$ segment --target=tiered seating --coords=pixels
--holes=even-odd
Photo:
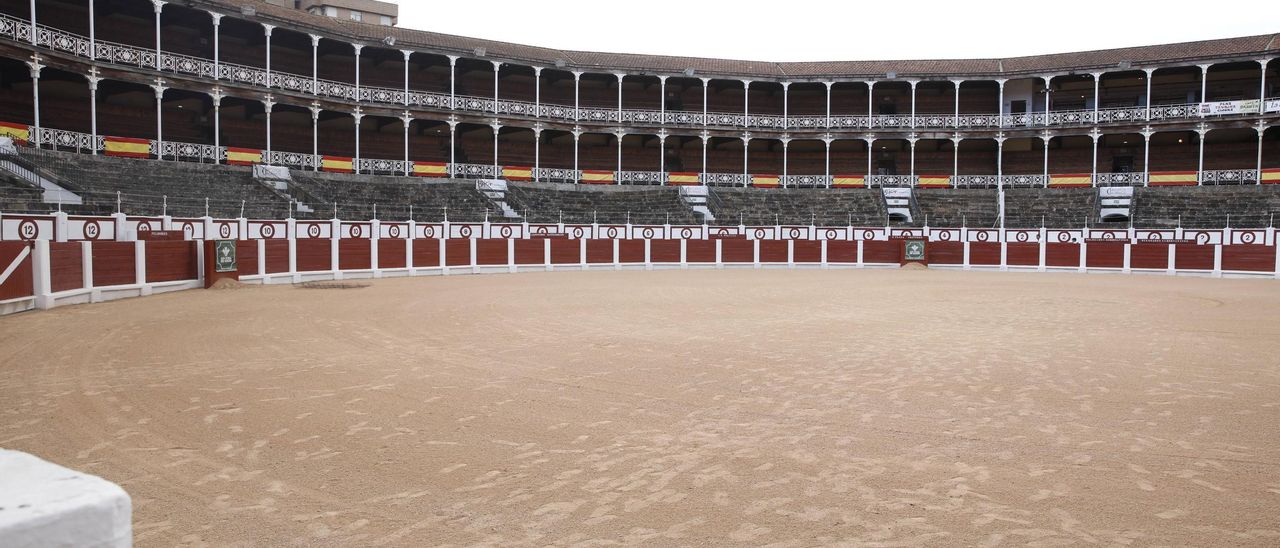
[[[1070,188],[1017,188],[1005,190],[1005,226],[1009,228],[1037,228],[1042,226],[1063,228],[1083,226],[1087,223],[1093,223],[1098,220],[1097,191],[1091,188],[1078,189]]]
[[[441,221],[447,217],[451,221],[484,221],[487,213],[489,220],[497,221],[503,217],[501,211],[469,181],[447,181],[416,179],[401,177],[308,172],[294,170],[289,192],[314,210],[309,213],[297,213],[298,218],[333,218],[336,212],[338,218],[362,220],[375,218],[374,208],[379,219],[398,220],[409,218],[411,205],[414,219],[420,221]]]
[[[6,172],[0,171],[0,212],[46,212],[56,210],[56,204],[45,204],[42,200],[42,191],[11,175]]]
[[[166,212],[174,217],[196,217],[206,215],[206,198],[209,214],[215,217],[236,217],[241,214],[242,202],[244,214],[249,217],[280,218],[287,214],[288,202],[254,179],[250,168],[246,167],[118,158],[35,149],[21,149],[20,154],[44,176],[80,195],[85,205],[64,210],[88,214],[108,214],[116,211],[117,195],[120,202],[120,211],[132,215],[160,215]]]
[[[921,224],[927,222],[930,226],[951,227],[963,226],[983,228],[998,226],[998,196],[996,190],[982,189],[916,189],[914,195],[921,218],[916,220]]]
[[[712,190],[708,203],[718,224],[735,225],[740,223],[748,225],[770,225],[774,224],[795,225],[844,226],[849,224],[865,226],[884,224],[886,217],[886,211],[880,191],[864,189],[735,189],[717,188]]]
[[[661,224],[701,224],[702,220],[686,206],[676,188],[614,187],[604,188],[548,183],[513,183],[508,186],[507,202],[529,222],[606,223]]]
[[[1186,228],[1221,228],[1226,226],[1259,228],[1269,226],[1273,215],[1280,212],[1280,189],[1270,185],[1246,185],[1242,186],[1161,187],[1135,188],[1132,212],[1133,223],[1135,227],[1151,228],[1174,227],[1179,226]]]

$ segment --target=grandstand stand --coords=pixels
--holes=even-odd
[[[605,223],[662,224],[701,224],[701,218],[685,205],[676,187],[600,187],[553,183],[510,183],[506,197],[508,204],[529,222]]]
[[[1242,186],[1161,187],[1135,188],[1133,211],[1133,225],[1140,228],[1221,228],[1227,226],[1239,228],[1260,228],[1271,226],[1273,215],[1280,212],[1280,189],[1272,185],[1246,185]]]
[[[998,195],[995,189],[916,189],[913,194],[919,213],[919,224],[926,224],[933,226],[988,228],[998,226]]]
[[[1042,226],[1064,228],[1092,225],[1098,221],[1098,209],[1097,190],[1092,188],[1016,188],[1005,190],[1005,228],[1038,228]]]
[[[709,191],[708,204],[716,219],[716,224],[729,225],[745,224],[750,225],[806,225],[815,224],[819,226],[877,226],[886,223],[886,210],[880,190],[856,189],[749,189],[714,188]]]
[[[434,222],[444,220],[481,222],[487,220],[499,220],[502,216],[499,208],[477,189],[474,181],[407,178],[403,177],[325,173],[294,170],[291,174],[290,192],[301,197],[315,211],[299,214],[299,218],[334,218],[336,205],[336,217],[342,219],[370,219],[403,220],[409,218],[411,209],[414,220]]]

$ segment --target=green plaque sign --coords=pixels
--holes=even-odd
[[[909,240],[905,242],[904,255],[904,259],[907,261],[924,261],[926,258],[926,242],[923,240]]]
[[[219,240],[215,242],[214,256],[215,266],[215,272],[233,272],[238,271],[236,251],[236,241],[232,240]]]

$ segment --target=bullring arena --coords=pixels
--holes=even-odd
[[[0,546],[998,546],[1003,545],[1280,546],[1280,239],[1280,34],[1021,57],[911,61],[763,62],[563,50],[398,28],[395,12],[349,13],[350,7],[254,0],[0,0]]]

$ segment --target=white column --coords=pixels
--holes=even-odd
[[[454,163],[455,165],[456,141],[456,128],[458,121],[452,117],[447,122],[449,126],[450,138],[449,161],[449,166],[448,170],[452,170]]]
[[[88,57],[91,60],[97,60],[97,22],[95,22],[95,14],[93,14],[93,0],[88,0]],[[1262,68],[1263,78],[1266,78],[1267,66],[1266,61],[1262,61]],[[214,72],[214,78],[218,77],[218,73]],[[35,4],[34,0],[31,4]]]
[[[1199,143],[1197,177],[1198,184],[1203,184],[1204,162],[1204,153],[1206,137],[1209,130],[1202,125],[1195,130],[1199,136]]]
[[[352,113],[354,123],[355,143],[355,154],[353,160],[353,171],[358,174],[360,171],[359,167],[360,155],[360,128],[362,119],[364,115],[361,108],[357,105]]]
[[[1150,186],[1150,137],[1155,133],[1148,125],[1140,132],[1144,138],[1144,186]]]
[[[580,137],[583,132],[582,132],[581,128],[575,126],[572,132],[574,140],[573,168],[575,180],[574,183],[578,182],[578,178],[577,173],[579,169],[579,147]]]
[[[1265,113],[1266,91],[1267,90],[1266,83],[1266,78],[1267,66],[1271,59],[1259,59],[1258,61],[1261,67],[1261,79],[1259,99],[1259,113],[1261,114]]]
[[[360,60],[363,45],[357,44],[352,44],[355,60],[355,76],[354,80],[355,94],[355,100],[358,104],[360,100],[361,77]]]
[[[100,73],[96,67],[91,67],[87,78],[90,92],[91,128],[91,136],[90,147],[92,155],[97,155],[97,150],[96,146],[97,138],[97,115],[96,100],[98,84],[102,79],[98,74]]]
[[[1145,69],[1146,77],[1145,116],[1145,120],[1150,121],[1151,117],[1151,100],[1153,79],[1153,75],[1157,68],[1149,68]]]
[[[409,143],[409,133],[410,125],[413,120],[412,114],[407,109],[401,113],[401,120],[403,125],[404,171],[406,177],[412,175],[412,164],[410,160]]]
[[[873,122],[874,112],[874,85],[877,83],[873,80],[867,81],[868,89],[868,111],[867,109],[868,122],[867,126],[869,130],[874,126]]]
[[[308,36],[311,38],[312,53],[311,57],[312,79],[312,93],[317,96],[320,95],[320,91],[318,83],[318,45],[321,39],[321,36],[312,34]]]
[[[409,67],[412,50],[401,50],[403,57],[404,66],[403,75],[403,88],[404,96],[402,104],[407,107],[409,105],[410,93]]]
[[[499,81],[501,62],[497,61],[491,61],[494,71],[494,79],[493,83],[494,95],[493,97],[494,101],[494,109],[493,111],[495,114],[499,112],[498,104],[499,100]]]
[[[33,46],[37,44],[37,37],[36,0],[30,0],[29,5],[30,20],[29,23],[31,28],[30,37],[30,41]]]
[[[708,90],[710,78],[704,78],[706,77],[700,79],[702,82],[703,99],[702,97],[703,123],[704,127],[708,125]]]
[[[1199,102],[1203,103],[1207,101],[1207,79],[1208,71],[1212,64],[1204,64],[1198,65],[1201,70],[1201,89]]]
[[[911,133],[908,139],[910,148],[909,163],[909,175],[914,178],[915,175],[915,152],[918,139],[915,135],[915,133]]]
[[[540,90],[541,86],[540,81],[541,73],[544,67],[533,67],[535,74],[535,100],[534,117],[540,117]]]
[[[832,92],[834,81],[824,81],[826,92],[825,112],[826,118],[826,128],[830,129],[831,125],[831,114]],[[868,85],[873,85],[873,82],[869,82]],[[870,115],[870,108],[869,113]]]
[[[448,56],[450,68],[450,109],[456,108],[456,63],[459,58],[460,57],[451,55]]]
[[[1003,135],[1001,132],[995,139],[997,143],[997,190],[1003,192],[1003,171],[1002,167],[1003,153],[1003,144],[1006,139]]]
[[[210,95],[214,113],[213,121],[214,127],[214,144],[215,148],[221,148],[220,131],[220,105],[221,101],[224,96],[220,87],[214,87],[211,91]]]
[[[266,80],[265,84],[268,88],[271,87],[271,39],[273,30],[275,27],[273,25],[263,24],[265,43],[264,49],[265,51],[265,66]]]
[[[156,133],[157,149],[162,149],[163,140],[162,125],[162,100],[165,90],[169,88],[164,86],[165,82],[163,79],[157,78],[151,86],[155,92],[156,102],[156,114],[157,118],[156,125]],[[158,159],[161,156],[161,150],[154,151]]]
[[[579,71],[573,71],[574,81],[574,120],[576,121],[580,120],[580,78],[583,73]]]
[[[998,87],[998,98],[997,113],[999,122],[997,126],[1003,128],[1005,125],[1004,93],[1004,89],[1007,79],[997,79]]]
[[[495,176],[501,177],[501,171],[499,167],[498,154],[498,140],[501,128],[503,127],[501,123],[495,119],[491,124],[490,123],[493,133],[493,164],[495,172]]]
[[[743,80],[744,88],[744,128],[750,127],[749,116],[749,91],[752,80]]]
[[[951,139],[953,143],[953,177],[958,177],[958,167],[959,145],[963,139],[958,131],[956,132]]]
[[[704,180],[707,173],[707,161],[708,147],[709,133],[705,130],[699,134],[702,142],[701,167],[701,173]],[[704,185],[705,181],[703,181]]]
[[[1049,169],[1048,164],[1049,146],[1052,136],[1047,132],[1042,134],[1042,138],[1044,150],[1043,163],[1043,167],[1044,185],[1046,188],[1049,184]]]
[[[1040,78],[1044,81],[1044,86],[1045,90],[1044,94],[1045,98],[1044,113],[1044,125],[1049,125],[1050,121],[1051,101],[1052,90],[1051,86],[1051,82],[1054,76],[1044,76]]]
[[[1094,96],[1093,119],[1094,124],[1098,124],[1098,115],[1100,107],[1100,78],[1105,73],[1099,72],[1092,73],[1094,84]]]
[[[1102,135],[1100,130],[1094,128],[1090,134],[1092,142],[1091,184],[1096,187],[1098,183],[1098,145]]]
[[[623,171],[622,160],[622,151],[623,139],[626,133],[624,129],[615,129],[615,135],[617,142],[617,152],[616,163],[617,167],[616,170],[618,171],[616,184],[621,182],[621,172]]]
[[[832,177],[830,166],[831,146],[834,140],[830,134],[826,134],[822,139],[824,143],[825,154],[824,159],[824,175],[827,179],[828,188],[831,184],[831,175]]]
[[[960,101],[960,95],[961,85],[964,80],[956,79],[958,80],[952,80],[955,92],[955,99],[954,118],[953,127],[957,128],[959,127]]]
[[[543,130],[541,123],[539,123],[534,126],[533,130],[535,135],[535,140],[534,171],[533,175],[536,182],[538,179],[538,174],[540,167],[540,148],[541,134]]]
[[[908,80],[911,90],[911,120],[910,127],[915,128],[916,106],[916,96],[917,86],[919,82],[918,80]]]
[[[864,186],[870,186],[870,178],[872,174],[873,164],[872,165],[873,149],[875,138],[874,136],[868,136],[864,138],[867,146],[867,153],[868,157],[867,164],[867,177],[864,181]],[[828,155],[828,162],[829,160],[829,153]]]
[[[270,153],[272,149],[272,143],[271,118],[274,104],[273,95],[267,94],[263,100],[265,116],[266,136],[266,149],[267,157],[270,158]]]
[[[783,146],[782,167],[782,176],[781,183],[783,187],[786,187],[786,180],[788,173],[788,152],[790,137],[784,134],[781,138],[782,148]]]
[[[617,94],[617,99],[618,123],[622,124],[623,116],[622,112],[623,110],[623,82],[625,75],[624,73],[615,73],[617,80],[618,87]]]
[[[220,21],[223,16],[221,13],[209,12],[211,17],[213,30],[213,45],[214,53],[213,57],[214,69],[214,80],[220,79]]]
[[[784,101],[783,124],[782,126],[784,130],[789,128],[789,88],[790,82],[782,82],[784,93]]]
[[[1259,185],[1262,183],[1262,163],[1263,139],[1266,128],[1265,122],[1260,121],[1255,129],[1258,133],[1258,141],[1256,165],[1256,178]]]
[[[158,71],[161,70],[161,15],[163,8],[166,3],[164,0],[151,0],[153,5],[154,14],[155,46],[155,54],[154,69]],[[32,13],[33,25],[33,36],[35,31],[35,26],[34,22],[35,16],[34,7]]]
[[[312,154],[314,163],[313,167],[313,171],[319,171],[322,163],[318,150],[318,118],[322,109],[318,101],[313,101],[310,105],[310,109],[312,117]]]
[[[666,86],[667,76],[663,75],[659,76],[660,82],[660,123],[666,124],[665,111],[666,95],[665,90]]]
[[[665,139],[669,136],[665,128],[660,130],[658,134],[660,145],[660,161],[659,172],[664,174],[666,173],[665,162]]]
[[[39,82],[41,73],[44,66],[40,61],[41,59],[38,53],[31,55],[31,61],[26,62],[29,68],[33,91],[33,126],[36,134],[29,140],[38,146],[41,144],[40,133],[41,126],[40,111],[40,103]],[[32,34],[36,34],[33,29]]]
[[[744,187],[749,186],[750,182],[750,177],[748,163],[748,156],[749,142],[751,139],[749,132],[745,132],[741,138],[744,146],[743,163]]]

